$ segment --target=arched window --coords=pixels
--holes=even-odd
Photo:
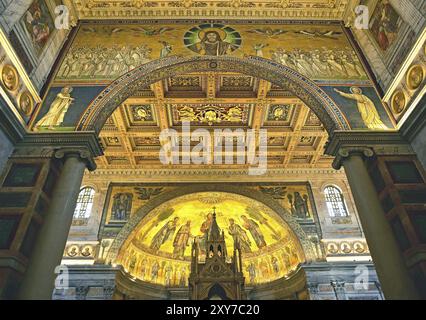
[[[331,186],[327,186],[324,190],[327,207],[330,216],[333,217],[348,217],[349,215],[344,200],[342,193],[337,187]]]
[[[85,187],[81,189],[77,200],[77,204],[74,213],[74,219],[85,219],[89,218],[92,210],[94,194],[95,194],[95,190],[93,188],[89,187]]]

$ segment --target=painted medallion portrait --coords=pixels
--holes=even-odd
[[[201,55],[221,56],[226,55],[231,53],[240,47],[242,42],[240,34],[234,28],[220,24],[210,23],[212,24],[203,24],[192,28],[184,34],[184,45],[189,49]]]

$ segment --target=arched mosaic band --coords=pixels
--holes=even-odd
[[[211,71],[226,72],[235,72],[263,79],[281,87],[291,92],[305,103],[319,118],[330,135],[337,130],[351,130],[350,126],[339,108],[327,94],[312,81],[293,70],[287,67],[266,59],[258,57],[250,57],[242,58],[223,56],[200,56],[187,58],[178,56],[171,56],[147,63],[133,70],[114,81],[96,97],[83,114],[77,127],[77,131],[100,131],[107,119],[120,104],[130,97],[140,88],[154,83],[166,78],[186,73]]]
[[[221,192],[235,194],[247,197],[257,201],[263,205],[271,209],[286,223],[297,238],[304,252],[306,262],[312,262],[319,258],[315,252],[313,245],[306,234],[292,215],[285,210],[280,204],[271,197],[256,190],[246,188],[239,186],[235,186],[211,184],[202,184],[194,186],[188,186],[177,189],[159,196],[149,201],[133,214],[129,221],[127,222],[116,237],[108,253],[106,263],[114,263],[122,247],[128,239],[133,237],[139,224],[150,212],[163,203],[176,198],[193,193],[206,192]]]

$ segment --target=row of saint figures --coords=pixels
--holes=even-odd
[[[246,282],[252,285],[271,281],[282,277],[292,272],[300,262],[302,258],[295,249],[288,243],[284,245],[281,249],[268,255],[262,255],[255,259],[250,258],[243,263],[242,258],[244,251],[238,237],[233,237],[234,251],[232,256],[228,254],[229,247],[226,247],[225,232],[219,228],[216,218],[215,207],[210,214],[212,218],[209,226],[202,237],[195,237],[192,242],[192,247],[191,256],[189,261],[164,259],[145,254],[140,255],[137,250],[131,249],[128,256],[123,260],[123,265],[127,271],[135,277],[143,281],[164,285],[167,287],[183,287],[188,285],[188,277],[198,264],[205,264],[207,260],[218,257],[228,264],[236,264],[233,268],[239,272],[243,272],[245,276]]]

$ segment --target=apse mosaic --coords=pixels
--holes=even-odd
[[[202,259],[206,259],[204,246],[206,233],[209,229],[215,212],[217,216],[218,225],[224,231],[227,251],[231,257],[235,241],[240,241],[244,267],[244,273],[247,283],[254,284],[266,283],[289,275],[304,259],[304,255],[298,240],[284,220],[268,207],[259,202],[241,195],[221,192],[200,192],[179,197],[161,204],[144,217],[126,241],[119,253],[116,263],[122,264],[131,275],[145,281],[168,286],[186,286],[189,273],[191,249],[192,242],[197,241],[200,245]]]

